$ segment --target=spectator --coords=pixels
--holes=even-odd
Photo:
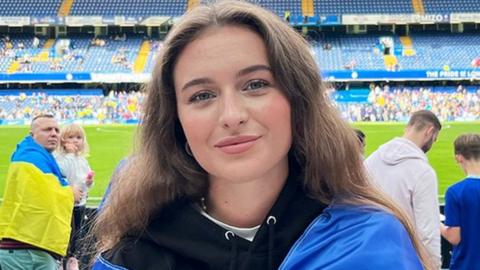
[[[450,265],[451,270],[463,269],[476,270],[480,270],[480,235],[478,231],[480,227],[480,133],[460,135],[455,141],[454,146],[455,158],[457,162],[467,176],[466,178],[459,182],[448,188],[445,198],[445,225],[441,224],[441,232],[444,238],[448,240],[454,247]]]
[[[480,57],[477,57],[473,59],[471,63],[471,66],[474,68],[479,68],[480,66]]]
[[[432,167],[428,164],[427,153],[437,139],[438,134],[441,129],[441,125],[437,117],[430,111],[422,110],[414,113],[407,125],[403,137],[394,139],[381,146],[365,160],[366,169],[370,174],[374,183],[378,184],[380,188],[394,199],[408,214],[416,226],[423,242],[427,247],[432,257],[440,266],[440,232],[438,227],[439,221],[439,209],[437,196],[438,186],[436,174]]]
[[[40,39],[39,41],[38,37],[35,36],[33,39],[32,43],[32,47],[34,48],[38,48],[38,47],[40,43]]]
[[[357,67],[357,63],[355,59],[351,59],[348,63],[344,65],[344,69],[351,70],[355,69]]]
[[[0,268],[4,270],[18,269],[19,264],[24,269],[39,269],[56,270],[59,264],[59,260],[66,254],[71,229],[70,224],[74,201],[79,199],[80,191],[70,187],[68,181],[61,176],[60,170],[51,153],[57,147],[59,130],[56,120],[51,115],[40,115],[33,119],[30,130],[30,135],[20,142],[12,156],[6,183],[3,203],[0,207]]]
[[[240,1],[222,1],[212,6],[201,6],[194,9],[180,20],[169,33],[150,84],[142,124],[142,139],[139,150],[121,173],[97,219],[96,233],[102,253],[93,269],[163,269],[168,268],[199,269],[283,269],[319,269],[333,260],[338,268],[350,269],[365,261],[374,269],[391,268],[420,269],[429,267],[420,244],[407,220],[397,208],[371,186],[364,172],[354,133],[327,102],[319,71],[305,41],[277,16],[255,5]]]
[[[69,248],[67,264],[67,270],[79,269],[77,258],[81,258],[81,240],[83,237],[83,223],[85,214],[88,190],[92,187],[94,174],[89,165],[85,157],[89,151],[88,143],[84,129],[80,126],[76,124],[70,124],[62,128],[60,136],[60,144],[54,155],[63,175],[69,180],[71,186],[81,191],[82,196],[79,201],[75,203],[73,210],[73,217],[74,224]]]

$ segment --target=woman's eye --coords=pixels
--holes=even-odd
[[[190,103],[193,103],[202,101],[210,99],[215,97],[212,93],[206,92],[202,92],[197,94],[196,94],[192,96],[189,100]]]
[[[263,88],[269,85],[269,83],[263,80],[253,80],[248,83],[245,89],[246,90],[255,90]]]

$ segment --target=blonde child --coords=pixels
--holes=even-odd
[[[73,214],[74,218],[74,224],[72,230],[72,236],[68,254],[67,270],[71,270],[78,269],[78,261],[76,258],[79,254],[80,241],[79,240],[82,236],[82,225],[85,213],[87,194],[88,190],[93,184],[93,178],[94,174],[89,165],[85,157],[88,153],[89,149],[84,129],[77,124],[70,124],[63,127],[60,134],[60,143],[58,148],[54,155],[64,177],[67,178],[71,185],[77,189],[82,193],[79,201],[75,202],[74,210]]]

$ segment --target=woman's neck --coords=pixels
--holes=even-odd
[[[288,174],[288,165],[285,168],[273,170],[262,177],[248,181],[235,181],[235,179],[221,179],[210,177],[210,187],[209,194],[205,201],[206,212],[213,217],[227,224],[239,227],[252,227],[261,224],[277,199],[286,181]]]

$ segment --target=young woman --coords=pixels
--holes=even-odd
[[[429,261],[404,214],[380,193],[370,186],[363,169],[357,140],[353,131],[340,117],[327,98],[317,67],[307,44],[294,30],[271,13],[251,4],[234,1],[223,1],[211,6],[201,6],[186,14],[169,33],[153,72],[141,128],[141,140],[134,159],[127,164],[113,187],[108,202],[98,218],[95,230],[100,254],[93,269],[273,269],[308,268],[333,264],[338,269],[348,269],[352,262],[390,269],[419,269],[429,267]],[[304,251],[313,242],[313,257]],[[309,241],[320,230],[320,240]]]
[[[62,127],[60,134],[60,143],[57,150],[54,154],[56,160],[61,170],[62,175],[67,178],[71,185],[82,194],[78,202],[75,203],[73,211],[74,222],[74,226],[68,254],[69,258],[66,265],[68,270],[72,270],[79,269],[77,258],[80,256],[80,240],[83,235],[82,229],[86,206],[88,191],[93,184],[93,178],[94,174],[90,167],[86,157],[89,151],[89,147],[84,129],[79,124],[70,124]]]

